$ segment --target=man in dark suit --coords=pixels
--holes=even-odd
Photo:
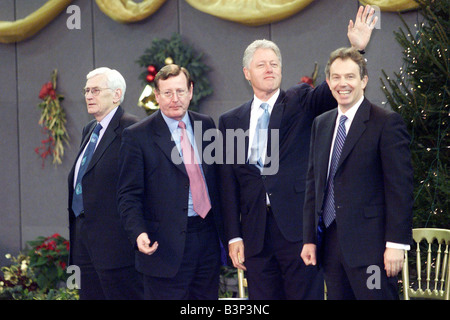
[[[120,156],[120,175],[118,189],[119,209],[129,238],[136,247],[136,267],[144,276],[145,299],[218,299],[218,291],[220,263],[220,246],[218,232],[221,228],[218,193],[216,181],[216,163],[201,161],[206,144],[202,138],[207,130],[216,131],[214,123],[211,117],[187,110],[193,95],[193,85],[187,70],[176,65],[167,65],[162,68],[155,77],[155,94],[160,110],[135,125],[131,126],[124,131]],[[195,159],[185,157],[195,154]]]
[[[336,107],[336,102],[333,98],[325,82],[314,89],[305,84],[295,86],[286,91],[280,90],[281,76],[281,55],[279,49],[272,41],[258,40],[248,46],[244,54],[243,63],[243,70],[245,77],[251,84],[254,94],[253,99],[222,115],[219,120],[219,128],[224,137],[225,163],[221,168],[222,201],[226,236],[229,246],[229,254],[235,267],[247,271],[249,299],[323,299],[323,277],[318,273],[317,268],[306,267],[300,257],[302,245],[302,216],[311,124],[317,115]],[[349,39],[353,46],[363,51],[369,40],[376,19],[371,20],[373,13],[368,6],[363,13],[363,8],[359,9],[355,23],[350,22],[348,30]],[[254,144],[258,132],[263,133],[265,129],[261,130],[260,121],[267,112],[271,120],[266,120],[268,131],[261,148]],[[231,135],[230,132],[248,132],[247,136],[239,142],[239,137]],[[268,103],[267,111],[260,108],[261,103]],[[255,157],[253,152],[263,149]]]
[[[392,111],[375,106],[363,96],[368,79],[365,60],[355,49],[341,48],[332,53],[326,68],[327,83],[338,103],[338,109],[330,111],[316,118],[313,124],[304,210],[304,244],[302,257],[306,265],[322,263],[329,299],[398,299],[396,276],[403,266],[404,249],[408,249],[411,238],[413,175],[409,147],[410,139],[405,125],[400,115]]]
[[[81,276],[80,299],[142,299],[143,290],[140,276],[136,271],[134,265],[134,251],[128,240],[119,217],[117,205],[118,155],[121,142],[121,136],[124,128],[138,121],[137,117],[125,113],[120,104],[124,98],[126,87],[125,81],[119,72],[106,68],[99,68],[89,72],[84,90],[88,113],[96,117],[83,130],[81,146],[76,161],[71,170],[68,178],[69,196],[70,249],[70,264],[80,266]],[[92,149],[93,153],[87,150],[93,141]],[[102,128],[98,133],[94,127]]]

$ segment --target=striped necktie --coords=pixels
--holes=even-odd
[[[323,218],[325,226],[328,227],[332,223],[336,216],[335,204],[334,197],[334,178],[337,168],[343,146],[345,142],[346,137],[345,122],[348,118],[344,115],[342,115],[339,120],[339,124],[335,140],[331,161],[328,179],[328,184],[325,202],[323,213]]]

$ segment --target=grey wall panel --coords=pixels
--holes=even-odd
[[[0,265],[4,265],[7,261],[5,257],[5,253],[14,253],[18,251],[21,246],[20,229],[20,192],[19,178],[18,119],[17,100],[16,77],[16,49],[15,45],[9,45],[7,46],[0,46],[0,108],[2,115],[0,119],[0,131],[1,135],[0,144],[0,225]],[[5,21],[13,21],[15,17],[14,12],[14,0],[0,1],[0,20]]]

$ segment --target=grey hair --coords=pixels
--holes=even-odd
[[[88,73],[86,77],[87,80],[95,76],[100,75],[105,75],[107,80],[107,84],[109,88],[113,90],[120,89],[122,93],[121,100],[120,98],[120,103],[122,103],[124,99],[126,90],[126,82],[123,76],[116,70],[105,67],[102,67],[95,69]]]
[[[256,40],[251,43],[246,49],[244,53],[243,60],[243,67],[249,69],[250,63],[257,49],[270,49],[274,51],[280,62],[280,68],[282,64],[282,59],[280,50],[278,46],[273,42],[269,40],[263,39],[261,40]]]

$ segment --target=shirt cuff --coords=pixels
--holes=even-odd
[[[235,242],[242,241],[243,239],[239,237],[235,237],[237,238],[233,238],[229,240],[228,244],[231,244]]]
[[[397,243],[387,241],[386,244],[386,248],[400,249],[409,250],[410,250],[410,245]]]

